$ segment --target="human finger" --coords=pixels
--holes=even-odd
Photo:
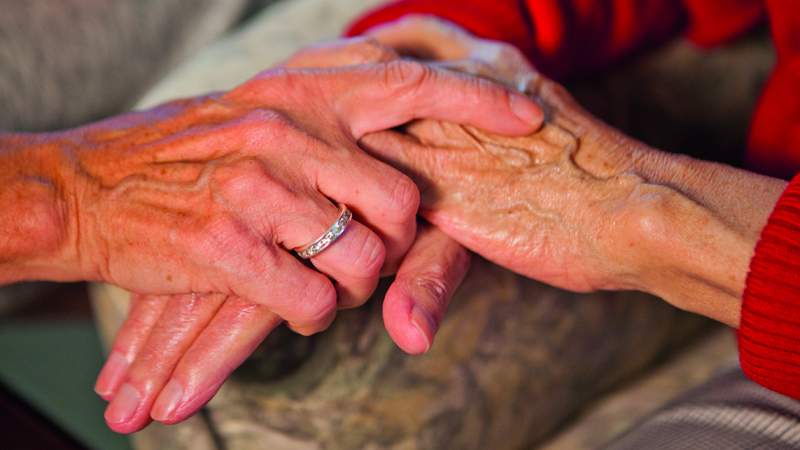
[[[358,138],[367,133],[391,128],[405,123],[412,119],[427,118],[472,125],[487,131],[510,135],[522,135],[531,133],[540,127],[543,119],[543,113],[540,107],[528,97],[488,80],[433,67],[419,62],[396,60],[387,63],[355,67],[330,73],[327,79],[320,80],[324,92],[329,93],[342,121],[349,127],[354,137]]]
[[[105,418],[109,427],[115,431],[122,433],[138,431],[149,423],[151,406],[181,357],[205,327],[223,303],[226,297],[220,294],[208,295],[187,294],[170,296],[160,318],[153,328],[145,344],[129,368],[122,384],[106,409]]]
[[[132,294],[129,313],[116,335],[107,359],[99,374],[94,388],[96,393],[107,402],[113,397],[123,380],[130,365],[136,358],[166,306],[168,297],[161,296]]]
[[[450,300],[469,269],[469,253],[456,242],[437,229],[426,225],[420,230],[417,239],[401,265],[394,281],[386,293],[383,305],[383,315],[385,327],[396,344],[404,351],[411,354],[420,354],[428,351],[446,311]]]
[[[343,211],[315,187],[313,171],[302,169],[310,164],[307,160],[290,163],[302,170],[284,173],[274,169],[268,174],[260,161],[250,160],[228,168],[218,170],[215,181],[217,188],[226,199],[227,206],[236,211],[244,222],[250,224],[265,241],[271,259],[277,259],[280,264],[272,263],[284,278],[278,278],[277,273],[268,275],[272,290],[259,293],[236,292],[240,296],[268,306],[289,323],[290,328],[303,334],[312,334],[328,324],[336,307],[337,294],[344,307],[362,303],[376,287],[385,256],[385,247],[380,237],[356,219],[350,221],[334,242],[329,242],[325,250],[310,258],[310,262],[325,275],[310,269],[296,260],[294,249],[310,245],[330,231]],[[327,290],[323,299],[307,298],[310,292],[300,282],[301,277],[311,276],[308,271],[315,277],[321,277],[333,288],[325,274],[337,283],[330,306]],[[268,299],[264,297],[287,284],[285,289],[293,296]],[[304,302],[314,302],[306,308],[319,308],[319,317],[304,317]],[[250,281],[261,284],[263,279],[256,277]],[[257,266],[252,269],[257,272],[263,269]]]
[[[363,223],[378,235],[383,242],[385,249],[385,256],[381,272],[383,275],[394,273],[413,241],[415,236],[420,196],[418,188],[410,178],[401,172],[365,154],[359,148],[357,157],[345,159],[323,159],[320,164],[309,164],[313,169],[313,176],[321,192],[327,196],[348,205]]]
[[[263,306],[238,298],[230,298],[220,309],[212,320],[183,356],[155,401],[150,414],[152,418],[160,422],[171,424],[184,420],[193,414],[212,398],[222,384],[229,376],[281,322],[280,318]]]

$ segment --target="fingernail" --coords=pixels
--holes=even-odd
[[[527,124],[537,124],[541,122],[542,118],[542,112],[538,105],[527,97],[523,95],[515,93],[510,93],[510,107],[512,111],[519,119]]]
[[[99,396],[106,398],[112,395],[115,387],[118,386],[126,373],[129,366],[127,359],[120,352],[112,352],[109,356],[106,362],[100,372],[94,389]]]
[[[416,327],[420,334],[424,339],[426,346],[424,353],[427,353],[431,346],[433,337],[438,327],[435,320],[431,317],[429,313],[419,306],[415,305],[412,309],[411,314],[411,322]]]
[[[173,379],[171,379],[163,389],[159,395],[155,403],[151,412],[151,416],[154,420],[161,421],[168,420],[179,405],[183,398],[183,388],[180,383]]]
[[[117,394],[111,402],[105,412],[105,417],[108,422],[118,424],[128,422],[134,415],[140,403],[140,396],[137,390],[131,385],[126,382],[119,390]]]

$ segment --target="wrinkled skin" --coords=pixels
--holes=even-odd
[[[406,127],[403,134],[386,132],[366,136],[361,142],[372,152],[412,175],[423,193],[423,215],[470,248],[478,248],[482,254],[498,264],[535,279],[573,291],[589,292],[599,289],[638,289],[632,277],[638,257],[651,249],[635,249],[641,242],[634,233],[627,203],[634,197],[659,196],[658,187],[645,187],[642,178],[629,171],[642,145],[600,122],[583,110],[561,86],[539,75],[516,49],[505,44],[477,39],[451,24],[435,19],[413,17],[372,31],[372,36],[385,44],[439,60],[441,65],[495,79],[524,91],[538,100],[546,113],[546,124],[532,136],[510,138],[485,132],[473,127],[434,121],[419,121]],[[620,227],[627,228],[629,232],[618,233]]]
[[[545,127],[531,136],[511,138],[482,131],[478,128],[428,120],[405,126],[402,133],[383,132],[366,135],[360,142],[369,152],[412,175],[422,191],[422,212],[425,217],[460,243],[501,265],[532,278],[575,291],[591,291],[599,289],[639,289],[659,294],[679,306],[736,325],[739,294],[751,246],[770,204],[769,199],[780,192],[780,185],[727,168],[677,158],[657,152],[603,124],[581,109],[560,86],[539,76],[516,50],[499,43],[478,40],[440,21],[412,19],[372,31],[375,39],[402,52],[441,60],[439,65],[491,77],[515,87],[520,87],[539,100],[547,114]],[[359,41],[310,48],[296,55],[290,63],[299,66],[356,64],[393,57],[391,50],[375,42]],[[444,305],[454,286],[441,280],[459,278],[442,276],[447,265],[431,265],[434,277],[402,277],[412,285],[432,285],[434,305]],[[747,209],[707,191],[709,182],[718,188],[722,186],[735,193],[750,182],[761,182],[763,197],[749,200]],[[385,324],[396,342],[402,333],[392,328],[392,316],[409,311],[395,287],[397,283],[387,293],[383,314]],[[208,373],[219,373],[214,363],[198,362],[193,368],[181,367],[201,379]],[[725,273],[703,273],[704,278],[695,280],[696,267],[737,268]],[[204,341],[210,354],[226,354],[227,342]],[[697,261],[679,266],[676,261],[685,260],[685,252],[700,249],[704,252],[693,252]],[[445,308],[429,308],[438,323]],[[232,328],[237,332],[245,332],[248,325],[242,321]],[[148,328],[129,328],[131,334],[147,334]],[[453,255],[461,251],[450,241]],[[693,248],[684,244],[701,243]]]
[[[373,290],[384,259],[381,241],[386,242],[387,263],[382,265],[385,271],[398,271],[386,304],[394,310],[385,323],[399,345],[410,353],[427,352],[449,299],[468,269],[468,256],[461,247],[437,230],[424,228],[414,240],[418,193],[407,177],[349,147],[343,142],[338,143],[345,151],[326,146],[323,154],[313,152],[314,136],[301,136],[302,141],[291,144],[292,135],[284,132],[282,144],[307,151],[275,153],[265,180],[255,161],[244,160],[257,167],[251,177],[243,177],[242,170],[232,170],[228,179],[237,203],[231,205],[234,211],[249,211],[256,224],[273,216],[259,210],[252,197],[268,199],[266,203],[277,202],[275,216],[284,222],[270,229],[297,234],[309,226],[307,219],[314,210],[302,207],[306,196],[314,198],[313,184],[300,196],[293,175],[297,168],[311,169],[317,188],[351,207],[358,216],[379,233],[377,237],[357,221],[352,222],[344,236],[329,249],[311,260],[316,268],[336,280],[340,307],[359,306]],[[189,416],[210,399],[227,376],[280,322],[268,308],[248,295],[230,296],[217,295],[136,296],[128,325],[124,326],[94,389],[110,403],[105,416],[110,427],[121,432],[134,432],[147,424],[151,417],[170,424]],[[237,159],[245,142],[262,143],[264,120],[259,114],[243,131],[238,125],[227,131],[225,126],[211,129],[208,139],[239,149],[232,159]],[[296,283],[297,291],[282,293],[275,288],[309,271],[288,257],[292,270],[259,279],[264,291],[287,301],[308,298],[313,292],[313,283]],[[293,329],[307,335],[327,325],[332,317],[329,313],[310,329],[291,324]],[[288,167],[290,182],[274,183],[278,172],[273,167]],[[245,252],[220,241],[220,254],[236,256]],[[391,51],[360,62],[375,63],[397,59]],[[307,51],[283,65],[291,69],[302,68]],[[189,189],[190,199],[208,200],[202,188]],[[227,95],[250,102],[251,92],[233,92]],[[318,223],[322,231],[336,216],[331,213]],[[366,101],[357,92],[344,96],[354,103]],[[312,239],[303,237],[303,241],[275,243],[290,248]],[[522,129],[536,125],[535,121],[512,123]],[[189,171],[186,180],[202,179],[204,175]],[[459,102],[479,102],[479,98],[467,99],[461,91]],[[235,265],[230,266],[233,274],[248,275]],[[267,159],[271,153],[258,149],[258,157]],[[166,149],[176,152],[175,143],[168,139]],[[194,205],[191,210],[205,211],[210,207]],[[327,199],[317,194],[320,202],[331,207]],[[175,191],[170,189],[168,201],[174,202]],[[308,129],[320,126],[309,118]],[[502,91],[490,86],[489,90],[501,95]],[[199,239],[184,240],[196,246]],[[219,358],[207,359],[207,354],[217,354]],[[182,145],[197,144],[192,138]],[[401,264],[396,262],[408,251]],[[352,119],[352,112],[341,111]],[[320,54],[333,50],[319,49]]]
[[[358,217],[335,247],[311,259],[317,269],[337,281],[342,306],[358,306],[374,289],[382,266],[392,272],[413,241],[418,194],[410,180],[399,172],[366,156],[353,142],[367,132],[404,122],[413,114],[437,116],[440,102],[430,110],[414,101],[414,114],[399,103],[380,111],[366,111],[364,104],[383,104],[392,87],[379,91],[374,83],[394,87],[396,97],[413,99],[438,77],[423,66],[399,62],[353,69],[344,76],[335,72],[277,70],[265,73],[225,95],[184,102],[78,130],[82,141],[72,154],[76,160],[74,229],[81,229],[75,243],[84,275],[145,293],[217,292],[236,295],[266,305],[304,335],[325,329],[336,307],[336,292],[326,277],[301,265],[286,251],[314,240],[332,224],[338,212],[331,200],[349,205]],[[509,132],[522,132],[531,126],[518,120],[507,128]],[[468,103],[480,100],[461,89],[462,100]],[[502,91],[495,91],[497,103],[509,104]],[[352,89],[351,83],[359,80],[362,89]]]
[[[212,337],[221,317],[256,317],[247,324],[260,330],[250,335],[263,338],[280,318],[301,335],[326,329],[338,308],[357,307],[371,295],[382,272],[395,273],[408,252],[413,258],[399,270],[415,279],[430,278],[429,267],[442,266],[433,285],[456,286],[466,269],[464,251],[442,236],[425,244],[440,243],[435,252],[413,249],[419,193],[409,177],[365,154],[355,143],[364,134],[426,117],[469,123],[503,133],[526,134],[541,124],[541,110],[525,97],[484,80],[407,61],[376,60],[356,67],[319,69],[279,68],[262,73],[230,92],[175,102],[68,131],[40,135],[18,134],[0,135],[0,177],[7,188],[0,195],[6,205],[23,198],[23,222],[8,209],[0,218],[0,229],[8,231],[0,245],[0,282],[34,279],[105,281],[144,294],[173,294],[180,307],[159,317],[160,337],[172,343],[176,357],[147,363],[161,372],[127,379],[124,371],[133,362],[128,351],[115,354],[108,372],[111,380],[98,391],[111,401],[105,417],[114,430],[129,432],[145,426],[156,398],[179,359],[206,324]],[[393,327],[400,331],[399,342],[413,352],[424,352],[430,345],[438,314],[425,308],[426,285],[402,282],[395,291],[404,298]],[[337,243],[311,260],[312,268],[298,261],[290,250],[318,238],[338,216],[336,202],[348,205],[357,217]],[[169,411],[185,404],[190,410],[213,394],[214,385],[183,380],[184,388],[169,390]],[[488,117],[462,105],[476,105],[494,112]],[[449,294],[427,303],[443,308]],[[233,352],[231,361],[240,361],[248,351]]]
[[[590,291],[600,289],[637,289],[660,296],[671,304],[738,327],[740,300],[750,257],[761,229],[786,183],[722,165],[656,151],[608,126],[584,111],[561,86],[537,74],[517,50],[505,44],[478,39],[451,24],[426,17],[412,17],[370,31],[372,36],[384,44],[441,60],[440,64],[491,77],[520,88],[538,100],[546,113],[545,127],[525,138],[507,138],[479,131],[473,127],[423,121],[406,127],[406,133],[382,132],[366,136],[361,143],[375,155],[410,174],[423,191],[422,215],[461,244],[498,264],[535,279],[573,291]]]

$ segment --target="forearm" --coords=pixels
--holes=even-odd
[[[674,198],[656,211],[660,217],[655,222],[662,226],[660,235],[649,230],[640,230],[654,246],[655,255],[643,265],[648,273],[641,273],[644,289],[663,298],[678,306],[707,316],[735,327],[739,324],[741,299],[750,262],[755,246],[773,208],[786,186],[785,181],[758,175],[728,166],[646,149],[637,156],[634,170],[649,183],[666,187],[675,193]]]
[[[27,134],[0,134],[0,181],[3,187],[0,191],[0,284],[33,279],[72,280],[77,276],[77,268],[66,261],[75,259],[69,250],[73,227],[69,223],[70,212],[68,180],[64,170],[64,152],[41,135]]]

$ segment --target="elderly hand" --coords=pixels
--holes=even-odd
[[[278,69],[264,73],[230,93],[168,104],[153,110],[131,114],[75,130],[38,136],[16,135],[4,139],[3,164],[8,196],[48,190],[56,199],[36,210],[38,215],[16,227],[50,244],[46,251],[34,252],[36,241],[19,239],[19,248],[5,250],[0,273],[6,282],[34,278],[106,281],[138,292],[155,294],[216,292],[239,296],[268,306],[300,331],[307,333],[323,329],[336,306],[334,286],[322,275],[302,265],[287,250],[314,240],[333,223],[339,211],[333,201],[348,204],[357,216],[345,236],[311,262],[338,282],[343,305],[356,305],[371,293],[382,265],[394,268],[413,240],[418,191],[406,176],[364,154],[354,142],[363,134],[425,116],[468,122],[501,132],[524,134],[536,127],[542,115],[531,101],[486,82],[409,62],[397,61],[342,69]],[[485,116],[463,105],[480,105],[493,113]]]
[[[232,296],[217,295],[135,296],[131,313],[117,337],[106,365],[97,380],[96,391],[111,402],[105,414],[111,428],[124,433],[138,430],[153,419],[172,424],[188,417],[209,400],[227,377],[281,321],[261,302],[241,294]],[[375,126],[366,125],[363,130],[335,139],[340,148],[313,149],[318,140],[303,136],[300,152],[281,152],[274,157],[295,180],[311,169],[314,186],[292,187],[291,204],[320,188],[330,197],[349,205],[386,241],[390,273],[413,241],[417,197],[415,188],[400,193],[412,204],[399,204],[390,194],[410,187],[406,177],[375,161],[362,161],[364,155],[353,146],[354,139]],[[468,256],[463,249],[436,229],[423,228],[402,262],[385,301],[387,329],[399,346],[412,354],[428,350],[449,299],[468,269]],[[380,265],[355,254],[350,261],[341,261],[348,250],[364,250],[343,240],[356,230],[351,230],[329,250],[312,260],[317,268],[333,276],[340,286],[340,306],[355,306],[363,302],[375,286]],[[364,63],[409,64],[405,62],[388,63],[397,55],[371,41],[356,39],[304,50],[285,63],[285,68],[300,68],[360,64],[359,68],[335,72],[365,72]],[[429,97],[430,105],[416,105],[414,112],[401,112],[409,117],[425,113],[428,108],[446,112],[455,102],[477,103],[481,99],[464,97],[463,87],[476,81],[439,70],[423,76],[427,84],[442,75],[448,92],[440,91],[435,95],[453,95],[458,89],[460,98],[444,100]],[[472,118],[456,111],[443,113],[455,120],[492,123],[485,125],[507,132],[524,132],[537,125],[534,107],[532,120],[509,125],[476,113]],[[239,190],[238,206],[245,210],[259,207],[256,197],[274,201],[275,194],[248,186]],[[345,96],[346,106],[336,106],[335,111],[354,111],[361,102],[375,102],[354,91],[342,95],[317,90],[316,95],[330,95],[332,103]],[[282,230],[296,232],[311,211],[298,211],[296,206],[283,218]],[[327,118],[321,113],[314,118],[305,118],[303,124],[325,136]],[[486,91],[477,95],[509,95],[483,80],[475,88]],[[262,280],[266,293],[270,283],[286,283],[278,273],[269,280]],[[296,292],[281,295],[287,302],[305,298]],[[325,216],[328,224],[335,218],[335,209],[321,196],[320,202],[329,206],[333,215]],[[398,110],[397,98],[381,107],[389,111]],[[239,101],[253,102],[252,93],[235,95]],[[350,285],[364,286],[347,301]],[[270,220],[270,213],[257,213],[257,220]],[[216,136],[215,142],[224,142],[236,136]],[[273,142],[260,138],[257,143],[268,148]],[[370,268],[359,273],[358,265],[367,262]],[[289,129],[296,131],[299,120],[294,119]],[[377,119],[385,126],[392,125],[383,118]],[[283,144],[293,138],[286,132]],[[297,239],[284,247],[300,245]],[[432,94],[415,91],[412,96]],[[349,167],[360,165],[355,173]],[[377,120],[366,115],[363,120]],[[396,91],[404,96],[413,94]]]
[[[54,138],[62,145],[69,148],[69,183],[71,251],[78,278],[106,281],[141,293],[217,292],[234,295],[265,305],[305,335],[326,328],[336,308],[336,292],[327,277],[302,265],[287,250],[313,241],[331,226],[339,212],[333,201],[349,205],[358,218],[339,241],[310,261],[337,282],[341,305],[356,306],[374,290],[384,259],[394,267],[413,241],[418,192],[407,177],[362,153],[354,142],[365,133],[398,125],[418,116],[445,118],[511,133],[525,133],[536,123],[536,108],[524,102],[528,116],[524,121],[513,113],[514,96],[491,85],[408,62],[393,62],[339,70],[271,70],[226,94],[169,104],[155,110],[114,119]],[[494,111],[491,118],[466,112],[461,104],[479,104]]]
[[[755,242],[786,183],[729,167],[656,151],[597,120],[579,106],[561,86],[540,76],[507,44],[482,40],[437,18],[413,17],[369,31],[372,37],[404,53],[444,60],[439,63],[499,80],[518,87],[538,100],[546,112],[545,124],[536,134],[518,138],[501,137],[472,127],[423,120],[405,127],[405,133],[383,132],[367,135],[359,142],[374,155],[413,176],[422,191],[421,213],[425,218],[466,247],[499,264],[529,277],[576,292],[603,289],[638,289],[658,295],[676,306],[738,327],[739,302]]]

